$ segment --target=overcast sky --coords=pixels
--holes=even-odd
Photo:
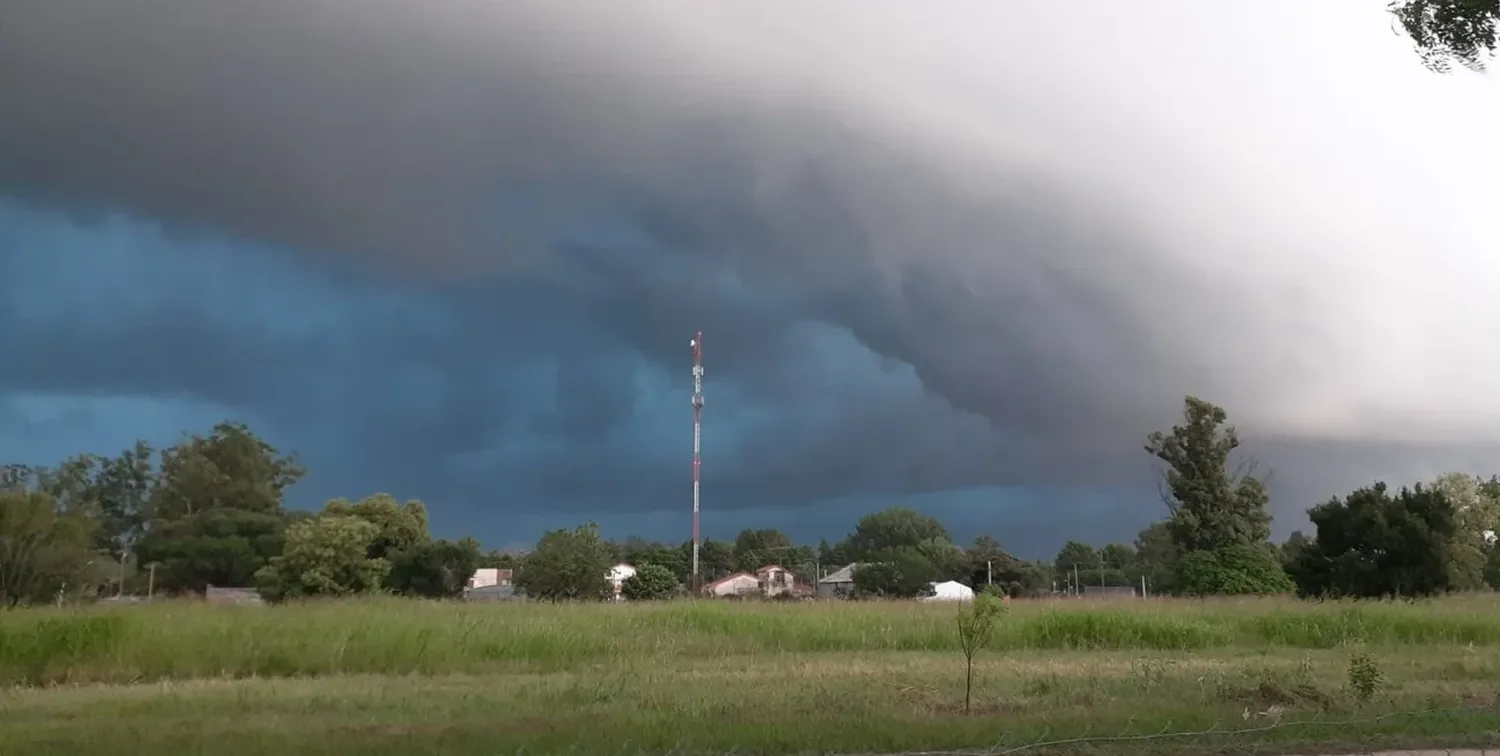
[[[745,526],[778,527],[801,539],[839,538],[862,512],[901,502],[938,514],[961,538],[987,531],[1024,556],[1048,556],[1064,539],[1125,540],[1162,512],[1143,435],[1172,423],[1187,392],[1224,404],[1254,456],[1272,470],[1278,536],[1301,524],[1306,507],[1377,478],[1404,484],[1448,470],[1500,473],[1500,295],[1500,81],[1493,75],[1427,73],[1375,0],[1086,3],[738,2],[525,3],[472,0],[52,0],[0,5],[0,459],[44,463],[79,451],[115,452],[141,436],[162,445],[225,418],[241,419],[312,468],[293,504],[385,491],[428,501],[439,535],[472,534],[497,547],[593,517],[611,534],[683,539],[690,533],[690,337],[705,331],[704,522],[707,535],[729,537]]]

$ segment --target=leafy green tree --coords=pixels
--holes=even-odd
[[[482,558],[479,543],[470,537],[458,541],[442,540],[429,540],[392,554],[390,558],[391,567],[384,585],[393,592],[403,595],[430,598],[453,598],[463,593],[469,579],[477,569]]]
[[[1270,533],[1271,517],[1267,508],[1268,498],[1264,484],[1243,465],[1231,469],[1231,456],[1240,444],[1235,427],[1226,424],[1228,416],[1223,409],[1193,396],[1187,396],[1184,405],[1183,422],[1167,432],[1153,432],[1147,437],[1146,450],[1166,465],[1164,499],[1172,513],[1167,525],[1180,552],[1213,550],[1230,546],[1266,543]]]
[[[206,509],[178,519],[159,523],[145,535],[135,548],[140,564],[156,563],[156,590],[169,594],[191,591],[202,593],[207,586],[240,587],[255,585],[256,573],[283,551],[288,519],[279,513],[247,511],[235,509]]]
[[[1054,566],[1059,573],[1071,573],[1075,567],[1080,570],[1098,569],[1101,564],[1099,552],[1092,546],[1078,541],[1069,540],[1060,550],[1054,561]]]
[[[1449,545],[1448,566],[1452,590],[1471,590],[1484,587],[1483,576],[1489,549],[1489,537],[1500,523],[1500,497],[1493,496],[1493,486],[1487,486],[1483,479],[1471,475],[1450,472],[1439,476],[1430,487],[1441,493],[1451,506],[1454,513],[1455,529]]]
[[[1423,62],[1433,71],[1448,72],[1454,62],[1475,71],[1485,71],[1486,64],[1494,55],[1500,30],[1500,0],[1393,0],[1388,7],[1415,46]]]
[[[945,527],[936,518],[921,514],[909,508],[894,507],[867,515],[860,519],[854,530],[841,546],[842,557],[850,561],[872,561],[875,555],[902,549],[917,549],[925,542],[936,540],[951,542],[951,538]]]
[[[754,570],[766,564],[790,561],[787,557],[794,547],[790,539],[781,530],[769,529],[746,529],[741,531],[736,538],[734,548],[738,567],[742,570]]]
[[[351,516],[325,515],[294,523],[286,529],[284,551],[255,574],[256,584],[262,596],[273,601],[313,597],[334,597],[373,593],[380,589],[391,567],[387,560],[367,556],[371,545],[380,535],[379,527],[363,519]]]
[[[1485,570],[1485,582],[1491,589],[1500,590],[1500,541],[1491,541],[1487,554],[1487,560]]]
[[[80,515],[60,512],[51,496],[43,491],[25,490],[19,483],[0,491],[0,606],[13,607],[21,603],[42,600],[70,586],[77,586],[88,573],[96,554],[92,548],[93,522]]]
[[[853,576],[855,595],[864,598],[912,598],[931,595],[932,591],[931,585],[938,576],[937,568],[915,547],[895,549],[874,554],[872,560],[856,569]]]
[[[369,557],[373,559],[392,558],[394,554],[411,549],[430,540],[428,513],[424,504],[417,500],[410,500],[401,505],[389,494],[379,493],[355,502],[340,498],[327,502],[324,509],[325,514],[340,516],[353,516],[374,524],[378,529],[379,534],[371,543]]]
[[[1134,548],[1127,544],[1119,543],[1113,543],[1105,546],[1100,553],[1101,560],[1106,567],[1122,570],[1135,566],[1136,561],[1136,554]]]
[[[533,551],[522,560],[515,580],[517,587],[533,598],[551,601],[580,600],[600,600],[612,595],[613,590],[607,579],[611,556],[594,523],[588,523],[571,530],[563,529],[550,531],[544,534]]]
[[[1226,595],[1261,595],[1289,593],[1296,587],[1281,565],[1273,547],[1263,545],[1232,545],[1209,551],[1193,551],[1185,554],[1177,561],[1175,586],[1180,593],[1193,596]]]
[[[669,598],[678,593],[680,585],[676,577],[668,568],[655,564],[647,563],[638,566],[635,574],[625,579],[621,586],[621,594],[625,599],[635,601],[658,600]]]
[[[150,516],[154,520],[174,520],[208,509],[224,508],[255,512],[272,513],[281,511],[285,491],[306,473],[295,456],[283,455],[241,423],[219,423],[207,436],[192,436],[162,452],[158,482],[151,492]]]
[[[1335,498],[1309,510],[1309,518],[1316,528],[1316,539],[1302,551],[1291,570],[1300,594],[1307,596],[1379,597],[1384,596],[1426,596],[1453,590],[1457,579],[1452,570],[1451,549],[1457,521],[1452,505],[1439,490],[1418,485],[1392,496],[1384,483],[1378,482],[1372,486],[1356,490],[1342,499]],[[1464,585],[1473,582],[1469,576],[1463,576]]]
[[[739,562],[732,543],[714,539],[704,539],[700,544],[699,560],[700,564],[700,576],[704,583],[723,577],[738,571]],[[685,568],[685,574],[690,577],[691,564],[692,542],[687,540],[681,547]]]
[[[1279,548],[1280,559],[1284,567],[1290,569],[1292,565],[1296,564],[1302,553],[1312,545],[1312,540],[1299,530],[1291,532],[1288,538]]]
[[[1137,576],[1145,578],[1149,591],[1158,594],[1171,594],[1174,590],[1173,584],[1179,552],[1172,539],[1172,535],[1167,523],[1162,521],[1152,524],[1138,533],[1135,542]]]

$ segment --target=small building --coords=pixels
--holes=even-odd
[[[225,605],[254,605],[265,604],[264,600],[254,588],[234,587],[218,587],[210,585],[205,588],[205,601],[210,604]]]
[[[756,576],[760,592],[765,596],[771,597],[794,592],[796,587],[795,574],[777,564],[761,566],[756,572]]]
[[[637,571],[634,566],[624,563],[620,563],[611,567],[606,576],[611,585],[615,600],[622,600],[621,595],[624,581],[635,575]]]
[[[956,581],[948,581],[944,582],[931,584],[932,594],[921,598],[924,601],[973,601],[975,594],[971,587]]]
[[[853,594],[854,590],[853,576],[859,565],[855,564],[850,564],[818,580],[815,591],[815,595],[820,598],[829,598],[846,597]]]
[[[704,585],[702,591],[703,595],[714,597],[736,597],[753,596],[761,593],[761,582],[757,576],[746,572],[738,572]]]
[[[464,590],[462,596],[463,600],[474,602],[507,601],[525,601],[525,596],[512,585],[488,585]]]
[[[474,589],[495,586],[513,586],[513,570],[504,568],[478,568],[467,582],[466,589]]]

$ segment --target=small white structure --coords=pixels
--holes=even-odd
[[[607,574],[607,579],[611,584],[613,591],[615,600],[621,600],[622,587],[625,580],[636,575],[637,570],[634,566],[624,563],[620,563],[611,567]]]
[[[472,590],[497,586],[512,586],[513,570],[503,568],[478,568],[467,581],[466,590]]]
[[[772,597],[788,593],[794,592],[796,585],[795,575],[790,571],[779,565],[772,564],[760,567],[756,572],[756,576],[761,592],[768,597]]]
[[[968,586],[956,581],[949,581],[940,583],[933,583],[931,587],[934,593],[930,596],[923,597],[923,601],[972,601],[975,595],[973,589]]]
[[[746,572],[739,572],[707,584],[702,588],[704,595],[716,597],[727,597],[757,595],[761,590],[761,583],[757,576]]]

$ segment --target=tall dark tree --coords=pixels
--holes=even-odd
[[[899,548],[871,554],[870,561],[856,569],[853,576],[855,594],[862,598],[914,598],[931,594],[931,585],[938,577],[938,569],[920,552],[914,548]]]
[[[1227,414],[1222,408],[1189,395],[1184,402],[1183,422],[1167,432],[1154,432],[1147,437],[1146,450],[1165,464],[1163,499],[1172,513],[1167,526],[1180,552],[1217,549],[1230,546],[1262,544],[1269,538],[1271,519],[1265,485],[1243,464],[1237,465],[1230,459],[1240,444],[1236,429],[1227,423]]]
[[[937,519],[904,507],[894,507],[867,515],[860,519],[854,530],[841,545],[842,557],[851,561],[872,561],[875,555],[905,549],[916,549],[925,542],[935,540],[952,542],[946,529]]]
[[[208,586],[244,587],[253,585],[256,573],[283,551],[288,519],[279,513],[247,511],[235,509],[208,509],[173,520],[159,522],[135,545],[140,564],[156,564],[156,588],[164,593],[201,592]]]
[[[1387,6],[1402,28],[1413,42],[1423,61],[1430,69],[1447,73],[1455,62],[1472,70],[1481,71],[1494,56],[1500,31],[1500,0],[1395,0]]]
[[[543,535],[534,550],[522,560],[515,582],[517,587],[533,598],[552,601],[585,600],[600,600],[610,595],[612,589],[607,579],[611,555],[595,524],[589,523],[573,529],[553,530]]]
[[[1075,567],[1079,570],[1097,570],[1101,564],[1100,556],[1097,550],[1091,545],[1077,541],[1068,541],[1060,550],[1054,561],[1054,566],[1059,573],[1071,573]]]
[[[430,598],[453,598],[461,594],[480,563],[481,553],[478,542],[468,537],[457,541],[431,540],[416,544],[390,556],[391,568],[386,578],[386,587],[397,594]]]
[[[1448,552],[1457,523],[1452,505],[1440,491],[1418,485],[1392,496],[1383,482],[1309,509],[1309,518],[1316,528],[1316,538],[1302,549],[1290,570],[1302,595],[1366,597],[1434,595],[1454,588]]]
[[[254,512],[272,513],[281,511],[284,492],[306,473],[295,456],[282,454],[241,423],[219,423],[207,436],[192,436],[161,453],[159,481],[152,493],[151,516],[153,520],[174,520],[207,509],[223,508]]]

